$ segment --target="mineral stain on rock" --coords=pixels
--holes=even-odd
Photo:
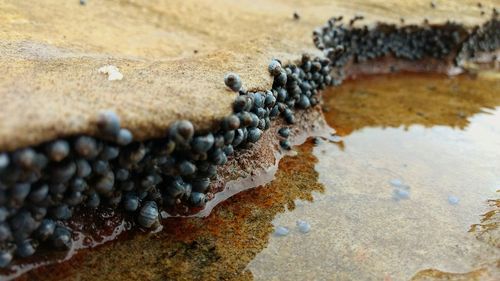
[[[500,105],[498,80],[480,74],[476,76],[449,77],[426,75],[401,75],[369,77],[327,91],[324,98],[329,110],[325,117],[343,139],[342,143],[311,140],[296,148],[297,154],[282,159],[275,179],[270,184],[240,193],[217,206],[207,218],[170,218],[165,221],[162,231],[157,233],[129,232],[114,242],[80,252],[72,260],[36,269],[19,278],[26,280],[32,278],[44,280],[67,279],[91,280],[98,278],[107,280],[138,279],[215,280],[219,279],[266,280],[274,276],[289,280],[320,279],[362,279],[374,276],[379,279],[452,280],[489,278],[497,273],[496,263],[498,238],[498,198],[494,191],[492,167],[498,166],[498,144],[492,136],[498,136],[494,125],[500,113],[490,109]],[[468,180],[444,168],[459,157],[455,151],[467,151],[468,162],[474,169],[461,171]],[[398,185],[410,185],[413,193],[407,201],[395,202],[391,199],[393,179],[399,179]],[[298,219],[315,226],[305,235],[294,229]],[[276,225],[289,227],[289,235],[279,237],[273,236]],[[441,150],[441,160],[436,163],[428,160],[434,150]],[[450,193],[462,199],[458,205],[451,205],[446,201]],[[431,170],[449,175],[450,180],[439,180]],[[422,118],[416,111],[423,111],[430,118]],[[452,114],[462,110],[463,116]],[[471,145],[482,149],[469,150]],[[453,169],[463,169],[455,164]],[[408,263],[401,267],[400,261]],[[458,247],[459,258],[454,247]]]
[[[271,220],[279,213],[294,209],[296,200],[312,201],[312,192],[322,192],[323,186],[317,182],[318,173],[313,170],[316,159],[311,153],[313,146],[312,142],[308,142],[298,148],[296,156],[285,157],[279,164],[279,171],[272,183],[236,195],[217,206],[207,218],[170,218],[163,222],[163,231],[156,233],[141,233],[129,234],[116,241],[94,249],[80,252],[72,259],[63,263],[39,268],[25,274],[20,280],[38,279],[39,280],[72,279],[77,276],[82,280],[122,280],[126,279],[149,280],[163,280],[167,279],[184,280],[204,280],[251,279],[251,273],[245,270],[247,265],[267,244],[269,237],[275,231]]]
[[[429,75],[403,74],[360,78],[324,92],[324,106],[328,108],[326,119],[343,139],[342,143],[322,142],[312,151],[319,161],[314,168],[319,174],[319,182],[324,185],[324,193],[314,194],[312,203],[304,203],[292,211],[279,214],[272,221],[277,225],[291,225],[298,219],[306,219],[315,227],[306,237],[290,235],[283,239],[271,239],[268,245],[248,266],[256,280],[268,280],[273,277],[282,280],[439,280],[494,280],[498,275],[499,240],[498,193],[500,148],[498,124],[500,124],[500,80],[484,74],[453,77]],[[453,205],[448,202],[450,193],[460,199],[459,204]],[[393,200],[395,188],[399,191],[397,201]]]
[[[268,69],[271,75],[275,77],[273,85],[273,90],[279,90],[278,88],[286,85],[291,94],[298,93],[292,100],[287,100],[287,106],[290,107],[283,110],[278,106],[268,110],[264,108],[256,108],[252,114],[247,114],[241,113],[239,118],[246,126],[252,124],[250,129],[243,131],[238,135],[244,135],[243,139],[253,142],[257,142],[263,135],[263,130],[270,128],[270,120],[263,117],[272,112],[276,115],[281,111],[286,122],[290,124],[298,122],[290,108],[295,107],[305,109],[318,104],[317,88],[323,89],[325,85],[338,85],[343,77],[329,77],[330,61],[336,66],[344,66],[348,59],[353,58],[355,62],[378,57],[391,53],[396,56],[412,60],[419,59],[423,56],[431,56],[443,59],[450,53],[450,49],[465,38],[465,30],[461,25],[447,24],[442,34],[438,27],[430,27],[430,29],[426,29],[416,26],[409,27],[408,31],[416,30],[416,36],[411,36],[407,38],[404,31],[402,37],[391,37],[395,40],[390,41],[386,49],[383,45],[370,43],[374,40],[363,41],[351,40],[340,37],[339,38],[335,35],[347,31],[339,24],[340,18],[330,20],[323,28],[323,32],[314,32],[314,42],[318,48],[322,50],[333,61],[323,60],[315,60],[311,61],[308,59],[304,60],[304,56],[300,68],[312,70],[301,70],[294,66],[290,66],[285,72],[281,68],[281,64],[276,60],[272,61]],[[498,31],[498,20],[494,19],[485,25],[490,27],[475,33],[470,36],[470,40],[464,41],[467,44],[462,44],[462,48],[459,53],[460,58],[470,56],[474,56],[477,51],[491,51],[498,47],[498,42],[496,38]],[[333,135],[325,139],[329,141],[324,143],[315,141],[313,142],[319,149],[330,148],[325,151],[331,154],[332,148],[337,148],[345,154],[341,155],[347,155],[357,148],[356,143],[357,138],[362,138],[360,135],[368,135],[372,134],[372,138],[376,140],[380,133],[369,129],[359,131],[355,130],[352,136],[346,135],[340,125],[340,135]],[[122,194],[113,192],[115,177],[114,173],[108,171],[109,165],[104,161],[98,160],[92,162],[92,171],[101,178],[95,182],[95,187],[98,192],[102,194],[110,195],[108,202],[110,206],[118,206],[122,200]],[[74,209],[67,205],[79,205],[82,201],[81,190],[83,185],[78,181],[71,181],[72,193],[64,198],[64,204],[53,206],[50,210],[50,215],[59,221],[69,219],[73,214]],[[33,217],[39,222],[46,215],[47,211],[45,208],[34,208],[31,215],[24,215],[23,209],[19,212],[9,221],[10,225],[15,232],[21,234],[31,233],[34,229]],[[208,198],[212,197],[213,193],[205,194],[205,178],[201,178],[192,181],[192,186],[189,182],[186,185],[182,184],[184,190],[178,195],[187,200],[195,207],[203,206]],[[140,210],[139,223],[146,227],[149,227],[157,224],[161,211],[157,209],[155,201],[160,201],[162,195],[157,192],[147,193],[148,198],[154,201],[144,204]],[[44,167],[32,148],[25,148],[12,154],[12,164],[30,171],[39,166]],[[74,173],[84,173],[79,169],[82,168],[75,163],[66,161],[66,163],[54,164],[50,170],[53,174],[52,179],[66,183]],[[395,188],[393,194],[393,198],[397,199],[399,208],[403,208],[403,206],[409,206],[418,201],[422,191],[417,189],[414,193],[414,184],[411,182],[412,190],[411,195],[408,186]],[[224,133],[224,135],[216,135],[215,138],[209,138],[210,134],[206,136],[197,136],[193,141],[193,149],[198,151],[202,156],[204,152],[204,148],[208,140],[210,144],[217,148],[226,142],[226,138],[233,139],[239,137]],[[100,218],[105,225],[104,232],[116,228],[129,228],[130,226],[126,218],[123,220],[121,214],[116,214],[112,211],[110,211],[111,216],[106,216],[105,212],[97,214],[92,214],[89,216],[95,215],[98,222]],[[8,186],[9,190],[8,194],[9,204],[17,204],[22,201],[28,196],[29,186],[23,183],[17,183],[13,186]],[[76,233],[70,233],[65,227],[57,226],[52,230],[56,235],[50,239],[55,246],[59,245],[68,247],[71,240],[71,235],[80,235]],[[10,43],[0,46],[8,52],[7,56],[1,56],[2,59],[18,58],[22,60],[16,61],[15,67],[22,66],[21,61],[25,59],[29,60],[34,59],[27,53],[13,51],[11,46],[25,45],[25,43],[16,41],[11,45]],[[95,146],[95,140],[86,136],[81,136],[75,139],[75,148],[81,155],[91,153],[98,150],[92,148]],[[273,106],[279,96],[278,92],[271,92],[264,94],[265,98],[260,98],[260,93],[247,93],[246,90],[241,90],[240,94],[244,95],[248,94],[255,98],[252,103]],[[47,156],[56,162],[65,157],[60,155],[68,155],[68,151],[64,146],[64,139],[48,146]],[[23,238],[17,242],[16,255],[20,257],[28,256],[32,254],[38,242]],[[210,160],[218,164],[223,164],[228,160],[226,156],[234,153],[233,145],[229,145],[215,151],[217,153],[209,153]],[[367,38],[371,38],[371,33],[377,38],[388,36],[387,34],[380,34],[388,30],[390,35],[398,34],[398,29],[394,26],[381,24],[372,29],[368,30]],[[189,176],[193,174],[198,167],[188,161],[181,161],[176,167],[178,173],[183,176]],[[415,137],[403,142],[419,146],[420,134],[419,128],[410,124],[405,135]],[[123,145],[129,144],[132,140],[132,133],[127,129],[120,129],[119,134],[115,136],[118,144]],[[364,18],[363,16],[357,16],[350,22],[349,26],[353,28],[349,32],[347,37],[356,38],[366,38],[356,36],[363,33],[367,30],[353,27],[354,22]],[[453,131],[451,132],[441,129],[441,131],[431,128],[431,135],[441,132],[442,134],[452,138],[467,139],[468,135],[465,133],[461,135]],[[105,147],[99,157],[110,158],[114,158],[118,156],[118,149],[113,147]],[[29,196],[30,201],[36,200],[48,189],[44,186],[40,186],[35,188]],[[146,188],[158,183],[154,176],[148,174],[140,183],[141,186]],[[19,87],[24,83],[6,83],[7,94],[1,96],[9,98],[13,88],[17,90],[21,89],[26,90],[26,88]],[[100,197],[95,193],[88,196],[88,205],[96,207],[100,204]],[[124,198],[126,207],[131,210],[138,210],[138,206],[133,205],[138,200],[127,196]],[[227,80],[226,84],[234,91],[240,90],[241,82],[239,79]],[[61,194],[65,192],[66,185],[61,184],[57,185],[55,184],[50,187],[50,192],[56,191]],[[402,48],[400,42],[409,46],[414,46],[414,43],[425,42],[424,47],[419,47],[409,50]],[[325,197],[330,203],[338,197],[328,194],[332,184],[327,184]],[[7,262],[12,258],[3,254],[7,252],[10,253],[15,249],[2,249],[2,263]],[[384,133],[395,139],[399,138],[398,128],[395,130],[388,130]],[[79,227],[89,227],[88,225],[80,224],[76,221],[71,220],[66,224],[73,225],[73,229],[78,230]],[[283,149],[288,150],[292,147],[288,140],[280,140],[280,145]],[[116,179],[126,179],[128,175],[120,170],[116,170]],[[49,130],[36,131],[35,129],[28,132],[33,134],[38,138],[44,134],[40,132],[49,132]],[[468,115],[465,111],[460,111],[456,114],[459,118],[466,119]],[[465,200],[460,203],[460,208],[470,206],[470,200]],[[251,272],[258,278],[263,271],[255,268]],[[35,60],[42,59],[43,53],[34,51]],[[327,158],[317,156],[321,163],[331,161],[331,157]],[[365,251],[360,251],[356,258],[364,259],[366,255]],[[6,23],[13,24],[13,31],[17,28],[15,21],[8,19]],[[189,139],[193,136],[194,128],[190,122]],[[160,123],[150,122],[146,120],[141,120],[146,122],[147,126],[154,126]],[[416,115],[424,118],[426,113],[423,111],[417,111]],[[225,171],[218,171],[214,168],[210,170],[210,174],[214,175],[218,172],[222,173]],[[285,80],[291,81],[291,78],[299,84],[294,86],[290,83],[286,83]],[[175,131],[178,121],[172,124],[170,132]],[[76,241],[83,244],[93,244],[85,242],[88,237]],[[18,34],[15,30],[13,34],[17,35],[16,40],[19,40],[24,34]],[[153,9],[145,9],[150,12],[157,14],[163,14]],[[170,135],[172,138],[183,135],[181,131],[186,130],[179,130],[179,134]],[[373,151],[369,150],[363,157],[369,158]],[[108,235],[100,239],[104,241],[116,235]],[[80,130],[84,129],[72,124],[71,129]],[[436,42],[434,32],[440,33],[440,36]],[[8,164],[3,163],[0,154],[0,168]],[[491,143],[487,143],[483,146],[478,147],[487,149]],[[137,151],[141,151],[142,143],[139,142]],[[483,124],[480,116],[478,120],[475,124]],[[186,141],[176,143],[180,148]],[[443,144],[436,141],[434,146],[438,147]],[[80,56],[74,53],[69,58],[75,58]],[[468,132],[470,126],[465,126],[463,131]],[[180,77],[173,75],[167,76],[171,78],[177,79]],[[319,175],[327,175],[326,179],[333,174],[322,173]],[[329,227],[323,227],[319,233],[324,232]],[[30,142],[37,143],[42,139],[38,140],[31,139]],[[387,147],[385,142],[380,148],[382,150]],[[342,44],[337,46],[339,42],[335,41],[340,38]],[[139,130],[140,133],[144,132],[148,135],[147,130]],[[24,136],[28,134],[9,135],[12,136]],[[494,109],[491,113],[496,117],[496,112]],[[258,264],[259,258],[255,258],[255,264]],[[369,172],[370,166],[363,167]],[[465,196],[459,192],[459,197],[464,198]],[[431,152],[435,147],[427,147]],[[174,187],[177,179],[172,179]],[[374,194],[378,192],[378,189],[373,189]],[[140,118],[135,118],[134,121],[141,121]],[[385,175],[389,178],[397,175]],[[212,74],[218,73],[213,68]],[[291,239],[296,238],[291,232]],[[217,248],[210,247],[210,252]],[[426,35],[420,39],[419,34]],[[189,115],[189,112],[184,112],[183,115]],[[406,274],[397,271],[395,274]],[[72,83],[68,83],[68,87],[72,87]],[[330,163],[331,167],[338,167],[333,164]],[[95,156],[86,155],[90,158],[94,158]],[[361,49],[352,46],[362,46]],[[9,125],[16,123],[8,121]],[[8,8],[18,7],[18,6],[14,5]],[[428,25],[427,18],[424,25]],[[31,118],[34,120],[41,120],[38,118]],[[48,258],[47,261],[53,261],[53,259]],[[29,98],[27,100],[31,101],[36,100]],[[452,190],[447,190],[448,195]],[[328,40],[333,38],[335,42]],[[205,117],[205,121],[211,119]],[[77,217],[83,215],[77,213]],[[91,223],[91,227],[97,225]],[[357,272],[362,276],[363,272]],[[387,53],[388,48],[392,50]],[[127,65],[126,62],[120,65]],[[303,81],[304,78],[310,81]],[[345,141],[341,136],[346,137]],[[265,257],[265,250],[262,252]],[[281,270],[287,267],[280,267]],[[43,67],[40,69],[45,69],[48,67]],[[30,93],[37,91],[27,91]],[[5,127],[7,132],[9,127]],[[123,190],[128,190],[126,186]],[[409,199],[402,201],[399,199]],[[294,276],[298,279],[298,274]],[[127,6],[131,4],[126,2]],[[180,71],[182,75],[185,72]],[[125,84],[121,87],[127,87]],[[464,147],[458,147],[459,150]],[[176,198],[176,196],[171,196],[172,198]],[[355,211],[356,207],[351,209]],[[201,115],[196,116],[198,119]],[[486,175],[484,178],[489,179]],[[170,221],[165,224],[169,225]],[[307,245],[306,242],[301,244]],[[14,101],[13,105],[17,105]],[[223,127],[225,123],[221,123]],[[431,127],[435,126],[431,123]],[[404,140],[404,136],[400,139]],[[203,157],[199,155],[195,157]],[[305,251],[297,251],[302,253]],[[341,262],[338,266],[342,266]],[[347,53],[347,56],[342,56]],[[18,119],[13,120],[18,122]],[[360,148],[359,151],[364,151]],[[415,162],[418,162],[419,157]],[[488,165],[485,170],[488,170]],[[270,245],[273,245],[272,240]],[[58,253],[53,254],[58,256]],[[495,17],[497,15],[495,10]],[[169,120],[167,118],[162,120]],[[97,232],[100,230],[93,230]],[[6,237],[9,236],[7,232]],[[460,264],[458,262],[454,265]],[[200,265],[206,265],[205,263]],[[51,253],[46,254],[51,255]]]

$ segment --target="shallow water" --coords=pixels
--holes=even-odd
[[[292,231],[285,237],[272,236],[266,249],[259,253],[248,267],[256,280],[383,280],[407,280],[422,270],[434,268],[444,272],[461,273],[473,271],[491,263],[491,278],[500,272],[493,265],[500,260],[499,234],[496,230],[491,241],[479,241],[472,226],[481,221],[481,215],[492,209],[487,200],[499,200],[500,180],[500,107],[485,108],[498,105],[499,98],[482,95],[482,90],[499,95],[499,80],[484,82],[484,88],[470,88],[471,84],[479,85],[483,79],[475,81],[470,78],[439,79],[434,77],[400,76],[388,76],[348,83],[340,89],[334,89],[326,99],[326,107],[332,107],[327,116],[331,126],[337,129],[343,137],[340,143],[322,142],[314,148],[313,153],[318,160],[315,169],[319,174],[319,182],[325,186],[324,193],[314,193],[313,203],[297,202],[295,209],[278,215],[273,220],[274,226],[288,226]],[[296,228],[296,220],[306,220],[312,229],[305,235]],[[451,96],[448,102],[431,104]],[[469,117],[463,115],[473,113],[475,107],[478,112]],[[496,228],[500,219],[491,222]],[[480,278],[488,278],[486,273]]]
[[[341,137],[308,142],[296,148],[296,155],[283,158],[275,178],[271,183],[236,195],[216,207],[208,218],[173,218],[166,221],[162,231],[157,233],[128,233],[116,241],[79,253],[69,261],[33,270],[20,279],[113,280],[133,279],[142,280],[221,280],[388,280],[464,278],[494,279],[499,274],[500,250],[500,193],[500,81],[498,73],[482,73],[477,77],[447,77],[407,75],[396,75],[362,78],[329,90],[324,96],[325,118]],[[285,227],[288,231],[275,232],[278,227]],[[295,224],[301,219],[300,228]]]

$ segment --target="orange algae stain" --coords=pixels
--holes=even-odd
[[[470,228],[469,232],[474,234],[478,240],[482,241],[489,244],[494,247],[500,248],[500,237],[499,233],[500,229],[500,199],[493,200],[488,200],[488,204],[492,209],[481,216],[480,224],[473,224]],[[498,261],[499,265],[498,267],[500,271],[500,258]],[[499,189],[496,193],[500,193]]]
[[[428,75],[397,74],[388,76],[366,77],[360,80],[346,82],[338,88],[331,88],[323,93],[326,121],[344,137],[342,143],[324,141],[314,151],[319,160],[315,168],[320,174],[319,181],[325,185],[325,192],[315,198],[314,202],[276,217],[274,223],[281,226],[293,226],[297,219],[307,219],[314,229],[306,235],[297,234],[292,227],[288,236],[271,239],[269,245],[247,266],[258,280],[363,280],[373,279],[394,280],[410,280],[415,274],[415,280],[492,280],[499,275],[498,250],[500,214],[495,211],[498,200],[489,200],[491,211],[485,205],[486,198],[497,198],[490,189],[497,187],[498,147],[497,143],[500,97],[500,80],[469,76],[452,77]],[[411,188],[408,200],[397,202],[392,198],[393,188],[390,183],[392,179],[400,179]],[[461,201],[457,204],[450,202],[449,195],[456,195]],[[472,233],[467,233],[469,226],[481,220]]]
[[[312,201],[311,191],[322,192],[324,187],[317,182],[318,175],[314,168],[317,158],[312,154],[313,142],[309,141],[296,148],[297,155],[284,157],[279,164],[279,169],[274,180],[270,183],[238,194],[217,206],[207,218],[171,218],[164,221],[163,230],[157,233],[144,233],[136,232],[114,242],[100,246],[94,249],[81,251],[68,261],[35,269],[18,280],[36,279],[41,280],[71,280],[75,279],[84,280],[142,280],[219,280],[223,279],[252,280],[252,273],[244,270],[247,265],[268,243],[269,237],[273,231],[272,221],[277,214],[295,208],[294,201],[298,199]]]
[[[341,86],[327,89],[324,93],[324,102],[323,107],[327,123],[336,129],[339,135],[347,135],[360,128],[373,126],[390,127],[408,126],[418,124],[428,127],[438,125],[445,125],[462,129],[468,124],[467,117],[480,112],[484,108],[492,108],[500,104],[500,79],[487,79],[470,75],[463,75],[455,77],[430,74],[414,74],[405,73],[380,76],[373,76],[361,77],[356,80],[345,81]],[[410,94],[407,89],[411,89]]]
[[[323,192],[324,188],[318,181],[318,173],[314,170],[318,160],[312,153],[313,145],[310,141],[297,148],[298,155],[282,159],[275,180],[269,184],[240,193],[217,206],[208,218],[171,218],[165,221],[161,233],[128,232],[116,241],[91,250],[82,251],[69,261],[56,265],[42,267],[23,276],[20,280],[58,280],[121,280],[125,279],[150,280],[251,280],[254,274],[248,265],[263,249],[270,247],[270,236],[273,231],[273,222],[279,214],[295,209],[295,199],[313,201],[312,191]],[[348,141],[337,143],[341,150],[353,148],[346,135],[366,127],[407,127],[413,124],[428,126],[441,125],[463,128],[469,124],[468,117],[482,111],[484,107],[493,107],[500,104],[500,84],[499,80],[478,81],[473,76],[447,77],[431,75],[398,74],[386,76],[369,77],[354,81],[348,81],[340,87],[327,90],[324,94],[325,119]],[[450,280],[485,279],[500,266],[496,264],[480,264],[469,273],[451,273],[428,268],[415,274],[415,280]],[[491,200],[492,211],[485,213],[480,223],[472,226],[470,231],[480,240],[498,248],[498,241],[499,200]],[[375,251],[368,245],[348,254],[360,267],[376,257]],[[398,279],[398,274],[386,271],[381,277],[387,280]],[[287,268],[277,268],[273,273]],[[341,237],[333,237],[337,241],[341,241]],[[320,145],[319,150],[326,149]]]
[[[413,276],[412,281],[425,281],[438,280],[461,281],[468,281],[491,280],[496,280],[494,276],[492,276],[490,268],[496,267],[500,266],[500,264],[490,264],[478,269],[469,272],[463,273],[454,273],[446,272],[435,269],[429,269],[423,270],[419,272]]]

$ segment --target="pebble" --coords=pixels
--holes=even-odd
[[[1,171],[7,167],[8,167],[8,166],[10,162],[8,155],[5,153],[0,153],[0,171]]]
[[[2,222],[6,220],[9,214],[8,210],[4,207],[0,207],[0,222]]]
[[[12,234],[9,225],[6,223],[0,223],[0,242],[6,241],[8,239],[12,238]]]
[[[119,169],[115,174],[115,180],[120,181],[124,181],[128,179],[129,177],[129,171],[125,169]]]
[[[194,127],[190,121],[186,120],[179,120],[175,122],[174,122],[171,127],[169,131],[169,135],[172,140],[175,141],[176,144],[184,147],[189,144],[194,134]]]
[[[234,149],[232,145],[230,144],[228,145],[223,148],[223,152],[228,156],[234,154]]]
[[[13,157],[12,157],[15,163],[19,166],[23,168],[28,170],[33,168],[35,165],[36,152],[33,149],[29,148],[25,148],[14,152]]]
[[[106,74],[108,75],[108,80],[110,81],[121,80],[123,79],[123,75],[116,66],[112,65],[107,65],[100,67],[98,70],[99,73]]]
[[[229,87],[232,91],[237,92],[241,89],[242,85],[242,82],[240,76],[234,73],[229,73],[224,77],[224,81],[227,87]]]
[[[196,170],[196,166],[192,163],[189,161],[185,160],[181,162],[179,166],[179,171],[181,175],[189,175],[194,174]]]
[[[262,131],[260,129],[254,128],[250,128],[248,132],[248,140],[251,142],[257,142],[260,138],[262,134]]]
[[[197,178],[192,181],[192,187],[193,191],[202,193],[206,192],[208,188],[210,185],[210,179],[208,178]]]
[[[124,203],[124,206],[125,210],[130,211],[136,211],[139,206],[139,198],[136,196],[132,195],[127,197]]]
[[[4,268],[8,266],[12,260],[13,257],[11,253],[7,251],[1,250],[0,251],[0,268]]]
[[[224,119],[222,123],[222,125],[223,129],[228,131],[232,130],[236,130],[240,125],[240,120],[237,115],[232,114]],[[246,100],[245,103],[246,105]]]
[[[460,200],[459,198],[453,195],[449,195],[448,197],[448,201],[450,205],[455,205],[459,204]]]
[[[191,203],[195,206],[200,207],[202,206],[206,203],[206,199],[205,194],[198,192],[192,192],[190,198]]]
[[[16,254],[17,256],[22,257],[27,257],[32,255],[35,253],[35,249],[31,240],[26,240],[17,245]]]
[[[147,201],[141,209],[138,217],[138,221],[140,225],[146,228],[150,228],[158,222],[159,216],[157,205],[154,201]]]
[[[338,143],[342,142],[343,139],[340,136],[336,135],[331,135],[329,138],[330,141],[334,143]]]
[[[42,241],[44,241],[51,237],[55,230],[56,226],[55,222],[52,220],[48,219],[44,219],[36,231],[36,237]]]
[[[76,165],[77,169],[76,173],[78,177],[84,178],[90,175],[92,171],[92,169],[90,165],[86,160],[82,159],[78,159],[76,162]]]
[[[80,136],[75,140],[74,145],[74,150],[81,156],[88,159],[95,157],[95,156],[98,152],[97,146],[98,146],[96,142],[93,138],[86,136]]]
[[[131,143],[133,139],[133,135],[132,134],[129,130],[125,129],[120,129],[116,139],[116,142],[120,145],[124,146],[129,144]]]
[[[391,179],[389,182],[391,186],[392,185],[394,187],[400,187],[404,186],[404,184],[402,180],[397,178],[393,178],[395,179]]]
[[[289,140],[280,140],[280,147],[286,150],[291,150],[291,144]]]
[[[62,160],[67,157],[70,151],[70,146],[67,141],[62,140],[58,140],[53,142],[48,145],[46,149],[48,157],[52,160],[58,162]]]
[[[300,99],[298,103],[298,106],[303,109],[306,109],[310,107],[311,105],[309,98],[305,95],[301,95]]]
[[[94,209],[98,207],[100,204],[100,199],[99,195],[95,192],[89,195],[86,203],[87,207]]]
[[[214,138],[213,134],[210,133],[204,136],[199,136],[194,138],[192,143],[192,147],[196,152],[201,153],[207,152],[213,146],[214,142]]]
[[[57,226],[54,231],[52,238],[53,245],[57,248],[62,249],[68,249],[71,247],[72,241],[71,235],[70,231],[66,228],[61,226]]]
[[[306,221],[302,220],[298,220],[296,223],[296,225],[298,229],[301,233],[308,233],[311,229],[311,225]]]
[[[277,76],[281,74],[282,69],[281,64],[280,62],[276,60],[272,60],[268,67],[268,70],[272,76]]]
[[[43,185],[37,187],[31,190],[30,195],[29,193],[28,199],[33,202],[36,203],[42,202],[47,196],[49,192],[49,188],[47,184],[43,184]]]
[[[275,226],[275,233],[274,231],[275,236],[284,237],[282,236],[287,236],[289,233],[290,232],[288,228],[286,227],[281,226],[277,226],[276,228]]]
[[[71,242],[71,231],[59,225],[62,221],[44,221],[54,214],[61,219],[70,219],[73,208],[95,208],[99,206],[134,211],[139,223],[155,221],[163,207],[178,204],[186,209],[190,206],[203,206],[210,183],[217,175],[218,166],[228,162],[227,156],[252,146],[247,145],[259,140],[263,132],[270,127],[271,120],[280,117],[290,124],[295,123],[295,111],[319,103],[318,91],[330,85],[339,85],[344,77],[340,74],[329,75],[332,69],[338,69],[353,57],[361,61],[386,55],[390,51],[397,57],[413,60],[426,56],[440,58],[446,55],[452,40],[456,41],[450,33],[465,31],[459,26],[447,25],[442,28],[428,26],[425,30],[415,27],[414,33],[396,32],[401,30],[389,25],[386,29],[348,26],[343,24],[340,18],[333,18],[324,27],[314,31],[314,42],[330,59],[314,58],[304,54],[300,65],[284,65],[278,60],[271,61],[267,70],[274,76],[272,89],[254,93],[243,88],[241,79],[237,74],[229,73],[224,80],[225,84],[236,93],[232,114],[215,126],[213,131],[197,132],[189,120],[180,120],[173,123],[163,138],[145,141],[134,141],[131,132],[120,125],[118,116],[111,112],[101,116],[98,130],[101,136],[75,136],[31,148],[21,149],[13,153],[0,153],[0,204],[17,203],[16,208],[2,208],[1,223],[4,240],[12,242],[11,229],[18,243],[32,238],[35,242],[52,241],[55,246],[64,246]],[[395,185],[394,196],[396,200],[409,198],[409,188],[402,183]],[[123,77],[116,67],[101,70],[112,80],[119,80]],[[0,266],[4,261],[11,262],[13,250],[7,253],[0,246]],[[280,134],[280,146],[290,150],[290,142],[286,139],[288,134]],[[289,231],[287,227],[276,227],[277,236],[287,235]],[[26,172],[30,173],[29,182],[21,181],[19,177]],[[468,53],[480,48],[473,44],[469,47],[462,48]],[[495,31],[488,30],[484,37],[496,38]],[[379,45],[374,38],[388,38],[392,39]],[[339,136],[333,135],[329,141],[336,142],[343,141]],[[467,42],[471,42],[480,35],[474,33]],[[309,229],[308,222],[303,222],[302,226]],[[480,46],[489,48],[489,41]],[[206,137],[195,140],[202,133]],[[154,203],[154,208],[143,208]],[[421,44],[414,44],[417,37]],[[357,16],[352,22],[362,19]],[[213,140],[207,133],[213,134]]]
[[[409,199],[410,195],[410,191],[408,189],[404,188],[395,188],[393,191],[393,196],[394,200],[398,201],[400,200]]]
[[[97,122],[97,126],[100,131],[105,135],[110,136],[117,136],[119,132],[120,128],[120,120],[117,114],[112,111],[104,111],[99,114]]]

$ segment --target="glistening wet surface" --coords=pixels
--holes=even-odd
[[[322,142],[312,150],[318,161],[314,168],[319,174],[319,182],[325,186],[324,193],[314,194],[312,203],[297,202],[295,210],[280,214],[273,219],[273,225],[290,227],[290,233],[283,237],[271,237],[269,244],[248,266],[257,280],[408,280],[415,274],[419,277],[429,277],[427,273],[417,274],[421,270],[432,269],[453,273],[463,273],[473,271],[491,264],[490,272],[481,272],[483,279],[500,277],[497,264],[500,257],[498,230],[491,231],[492,238],[482,242],[476,238],[478,229],[474,227],[491,208],[486,201],[500,198],[497,192],[500,188],[500,106],[500,80],[494,76],[473,79],[469,77],[447,78],[428,76],[403,76],[399,75],[363,79],[347,83],[340,88],[331,90],[327,95],[325,105],[329,123],[343,138],[334,142]],[[310,229],[305,235],[296,224],[299,219],[310,224]],[[499,221],[497,216],[491,223],[495,229]]]
[[[451,78],[438,76],[395,75],[364,78],[346,83],[325,93],[324,102],[326,119],[341,137],[315,142],[311,140],[296,148],[296,155],[283,158],[274,181],[267,185],[240,193],[216,207],[208,218],[168,219],[159,233],[130,233],[118,240],[78,254],[69,261],[36,269],[20,279],[113,280],[396,280],[419,279],[494,279],[499,274],[500,250],[499,217],[500,159],[500,84],[498,73],[482,73],[476,77],[464,76]]]

